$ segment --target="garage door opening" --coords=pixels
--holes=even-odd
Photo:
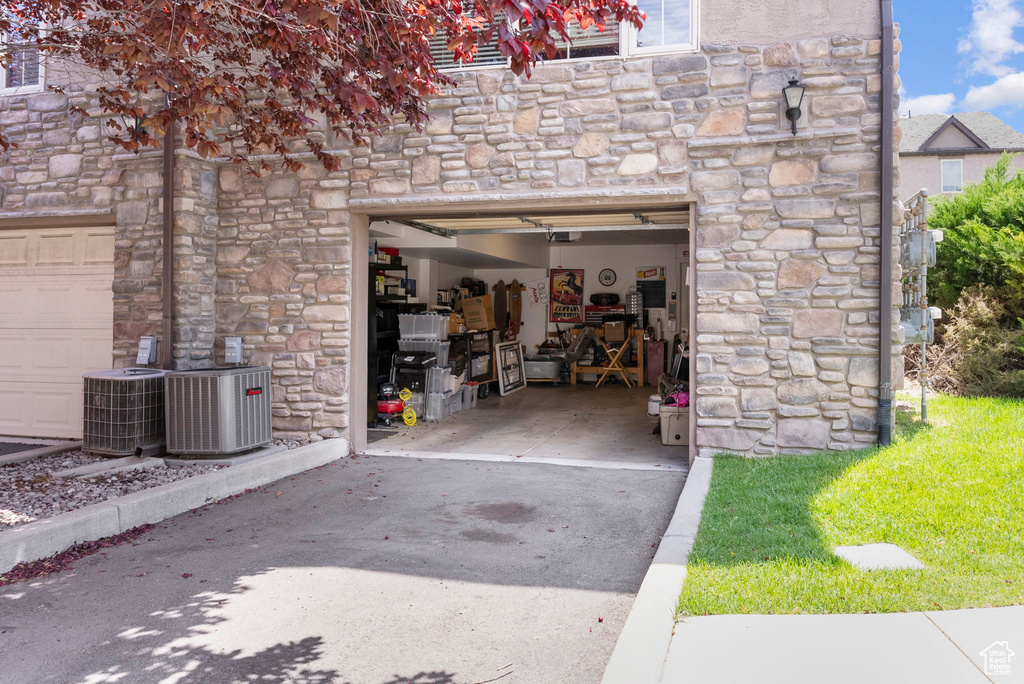
[[[688,206],[594,213],[568,212],[407,217],[377,216],[370,219],[370,262],[368,266],[367,385],[367,454],[587,464],[635,468],[686,469],[689,453],[689,394],[691,310],[691,212]],[[403,406],[416,412],[415,425],[408,425],[400,413]],[[413,394],[403,402],[392,395],[407,389]]]

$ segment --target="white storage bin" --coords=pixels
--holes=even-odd
[[[688,445],[689,431],[689,406],[662,405],[660,407],[660,424],[661,440],[664,445],[679,445],[684,446]]]
[[[476,407],[478,399],[478,385],[465,385],[463,388],[463,410]]]
[[[446,340],[448,325],[450,318],[445,314],[423,313],[425,314],[398,314],[400,333],[400,337],[404,339],[431,340]]]

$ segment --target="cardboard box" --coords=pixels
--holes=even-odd
[[[462,301],[463,312],[468,330],[490,330],[496,328],[495,324],[492,300],[490,295],[485,295],[480,297],[464,298]]]
[[[604,322],[604,338],[606,342],[623,342],[626,338],[626,327],[624,321]]]
[[[462,332],[462,327],[465,323],[464,319],[459,314],[451,313],[450,315],[448,329],[449,334],[456,334]]]

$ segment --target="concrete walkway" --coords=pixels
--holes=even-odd
[[[682,473],[566,467],[535,464],[381,457],[339,461],[259,489],[240,498],[165,521],[138,541],[78,561],[74,569],[49,578],[0,588],[0,682],[221,684],[252,681],[363,684],[595,684],[599,679],[683,486]]]
[[[664,684],[687,682],[698,684],[735,684],[756,682],[763,684],[806,684],[824,682],[831,684],[904,684],[920,682],[930,684],[1024,684],[1024,606],[1002,608],[894,614],[795,616],[733,615],[690,618],[677,625],[662,676]],[[1017,654],[1009,659],[1009,673],[1001,674],[995,659],[1004,647]]]

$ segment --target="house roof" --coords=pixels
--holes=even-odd
[[[942,114],[931,114],[917,115],[900,119],[903,136],[900,145],[900,153],[924,153],[929,151],[943,149],[929,145],[939,134],[951,126],[955,127],[967,137],[983,144],[962,149],[977,149],[986,147],[995,152],[1007,149],[1017,150],[1024,149],[1024,135],[1011,127],[989,112],[988,111],[957,113],[950,116]]]

